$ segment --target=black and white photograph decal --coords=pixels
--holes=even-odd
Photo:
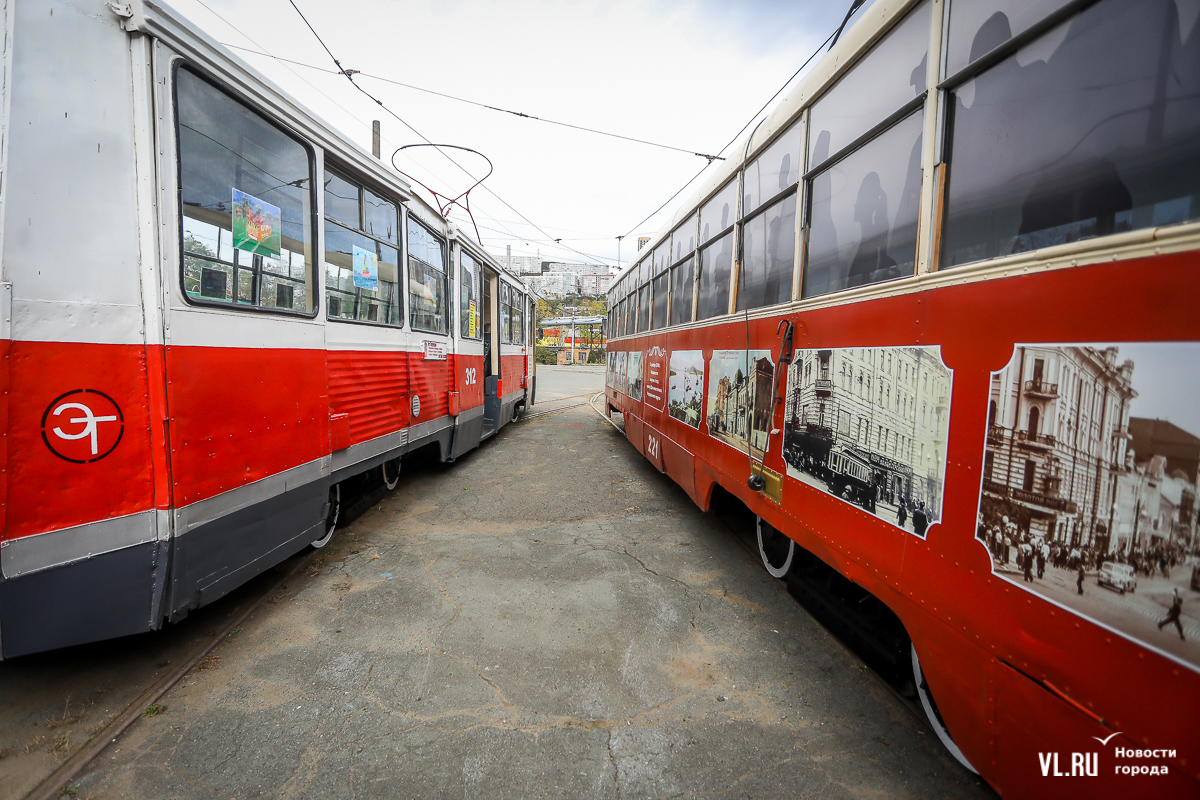
[[[642,395],[643,377],[642,372],[643,354],[640,350],[635,352],[630,352],[628,356],[628,368],[627,377],[628,395],[633,399],[639,401],[642,399]]]
[[[627,358],[627,351],[620,351],[616,353],[615,376],[615,382],[614,389],[619,392],[627,394],[626,370]]]
[[[705,366],[702,350],[676,351],[671,352],[668,391],[668,411],[671,416],[694,428],[699,428],[702,411]]]
[[[788,371],[784,421],[783,452],[788,476],[856,505],[889,523],[922,537],[941,516],[951,395],[952,372],[942,361],[939,347],[892,347],[797,350]]]
[[[1077,345],[1018,345],[1008,366],[992,375],[977,534],[991,554],[994,574],[1200,670],[1200,581],[1196,523],[1197,480],[1200,463],[1200,375],[1182,367],[1200,357],[1200,343],[1101,343]]]
[[[756,457],[761,458],[768,442],[774,374],[774,364],[769,350],[715,350],[709,364],[709,383],[705,418],[710,435],[744,451],[748,440]]]
[[[616,362],[616,351],[608,351],[606,355],[606,386],[610,388],[615,388],[614,377]]]

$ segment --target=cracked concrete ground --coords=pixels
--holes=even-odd
[[[311,568],[218,648],[219,663],[191,674],[164,697],[165,713],[138,721],[76,781],[79,797],[560,797],[945,798],[994,796],[958,765],[862,665],[804,612],[714,517],[700,513],[681,490],[654,470],[613,428],[586,407],[520,422],[454,465],[420,464],[404,473],[397,489],[335,538]],[[602,372],[539,371],[539,394],[562,396],[603,384]]]

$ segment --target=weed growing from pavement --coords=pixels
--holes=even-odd
[[[156,703],[147,707],[143,714],[144,717],[154,717],[164,713],[167,709],[166,705]]]

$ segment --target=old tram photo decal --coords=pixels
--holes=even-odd
[[[977,535],[991,553],[994,574],[1191,667],[1200,670],[1200,572],[1195,563],[1197,478],[1200,467],[1200,375],[1180,367],[1200,360],[1200,343],[1105,343],[1073,345],[1018,345],[1007,367],[992,375]]]
[[[894,347],[798,350],[788,369],[783,438],[783,454],[788,475],[878,516],[883,520],[923,538],[930,525],[940,520],[946,464],[952,372],[943,362],[938,347]]]

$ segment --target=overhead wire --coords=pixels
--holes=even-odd
[[[720,155],[737,141],[745,131],[808,65],[842,30],[849,18],[845,21],[821,43],[805,61],[781,86],[746,123],[728,143],[716,153]],[[657,214],[677,197],[701,175],[712,163],[711,161],[699,171],[656,209],[635,225],[625,234],[621,238],[628,237],[646,222]]]
[[[721,157],[688,149],[565,122],[550,119],[499,107],[438,91],[357,70],[349,70],[352,74],[459,102],[527,119],[654,147],[698,156],[710,160],[725,160]],[[344,73],[297,61],[283,58],[272,54],[230,44],[224,46],[337,76]]]
[[[333,61],[342,75],[361,93],[372,101],[442,155],[472,180],[477,180],[474,175],[380,100],[358,84],[354,79],[355,70],[346,70],[296,4],[294,0],[288,0],[289,4],[293,7],[325,51]],[[555,238],[515,208],[487,186],[483,184],[482,188],[512,212],[549,239]],[[605,263],[569,246],[560,245],[564,248],[597,263]]]

